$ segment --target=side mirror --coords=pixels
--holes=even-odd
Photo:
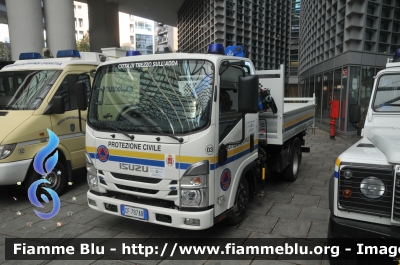
[[[239,100],[238,107],[238,111],[241,113],[258,113],[259,111],[258,101],[259,93],[259,77],[256,75],[250,75],[246,76],[239,76],[238,85],[239,83],[239,89],[238,96]]]
[[[75,91],[77,102],[78,109],[83,111],[87,110],[88,104],[87,92],[86,87],[86,82],[84,81],[78,81],[75,86]]]
[[[90,69],[89,75],[93,78],[94,78],[96,73],[96,69],[92,69],[91,71]]]
[[[226,162],[228,154],[228,151],[225,145],[222,144],[219,148],[218,151],[218,162],[220,165]]]
[[[53,112],[51,113],[56,114],[63,114],[65,113],[65,109],[64,98],[61,96],[54,96],[51,103]]]
[[[357,104],[351,104],[349,107],[349,122],[352,123],[356,124],[360,122],[361,118],[361,109],[359,105]]]

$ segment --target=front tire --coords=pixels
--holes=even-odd
[[[249,186],[247,181],[245,177],[242,177],[237,190],[235,204],[233,207],[233,211],[231,216],[226,218],[223,222],[229,225],[236,225],[242,222],[246,215],[247,209],[248,209],[249,199]]]
[[[51,183],[42,185],[42,187],[49,188],[53,190],[59,195],[61,195],[67,185],[67,179],[68,173],[65,166],[60,162],[57,162],[56,166],[54,168],[45,178],[46,179]],[[28,191],[29,187],[36,181],[42,178],[42,176],[36,172],[32,167],[31,169],[24,184],[26,191]],[[44,192],[44,190],[40,191],[38,189],[38,192]]]

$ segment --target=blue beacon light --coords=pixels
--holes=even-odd
[[[79,58],[81,57],[79,51],[75,50],[61,50],[57,52],[57,58],[73,57],[77,57]]]
[[[225,50],[223,45],[221,44],[210,44],[208,48],[208,54],[214,54],[225,55]]]
[[[21,53],[19,57],[19,60],[38,59],[41,59],[41,57],[40,53],[33,52],[29,52],[27,53]]]
[[[126,57],[135,56],[141,55],[142,54],[138,51],[137,51],[130,50],[126,52]]]

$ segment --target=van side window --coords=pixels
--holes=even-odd
[[[87,94],[88,104],[90,100],[91,91],[90,88],[90,78],[89,76],[85,74],[82,74],[78,76],[78,81],[84,81],[85,83]]]
[[[239,69],[230,67],[221,75],[220,84],[220,99],[219,103],[220,107],[219,114],[219,138],[220,142],[225,138],[234,127],[240,119],[241,115],[238,111],[238,78],[244,73]]]
[[[90,92],[90,79],[88,75],[84,75],[72,74],[66,76],[56,92],[55,96],[62,96],[64,100],[65,111],[76,110],[77,108],[77,104],[75,90],[75,85],[77,81],[79,81],[84,80],[87,85],[87,89],[89,94]]]

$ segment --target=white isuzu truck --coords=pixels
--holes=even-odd
[[[361,132],[362,139],[356,143],[337,158],[334,173],[331,179],[329,196],[331,214],[328,238],[333,245],[343,238],[377,238],[376,245],[384,243],[385,239],[400,238],[400,112],[400,48],[393,59],[389,59],[385,69],[379,72],[375,78],[375,83],[364,126]],[[349,121],[355,125],[360,121],[360,105],[349,105]]]
[[[261,83],[267,79],[272,98],[263,90],[263,100],[259,100],[259,78],[250,59],[225,55],[222,45],[210,45],[209,54],[170,53],[127,57],[104,63],[97,69],[89,105],[86,132],[86,152],[89,190],[87,194],[89,206],[93,209],[106,213],[162,225],[193,230],[207,229],[223,219],[230,224],[237,224],[244,219],[250,198],[261,193],[260,188],[265,178],[266,168],[273,170],[290,182],[296,179],[302,151],[306,151],[303,138],[306,128],[312,125],[314,113],[314,98],[298,99],[294,102],[284,103],[284,68],[260,73]],[[78,106],[82,111],[87,109],[83,84],[77,83]]]

